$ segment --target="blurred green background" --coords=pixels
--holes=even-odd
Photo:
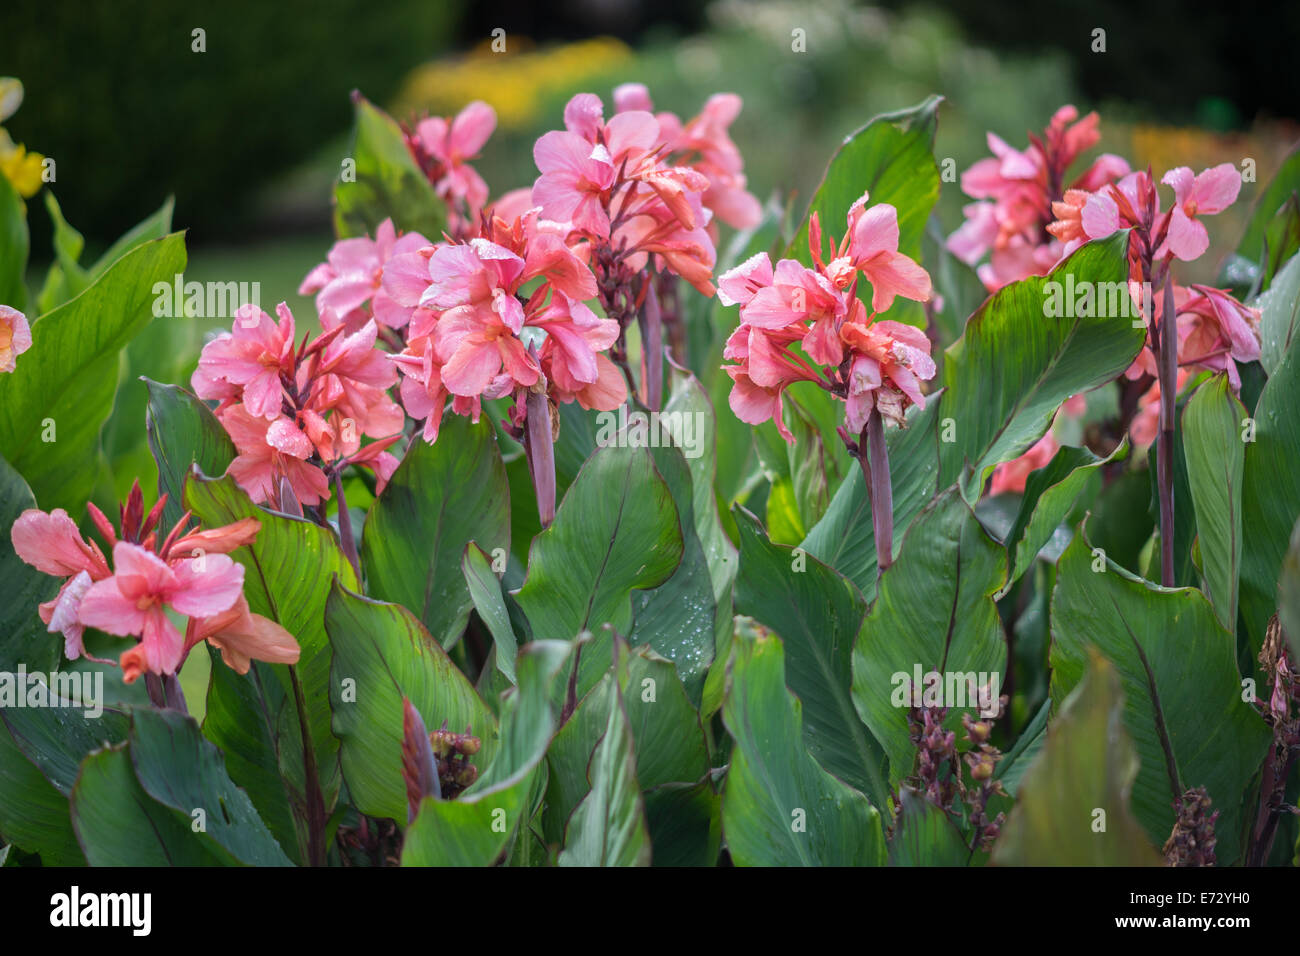
[[[181,5],[145,0],[86,3],[11,4],[0,18],[0,73],[24,80],[26,102],[5,125],[14,140],[57,161],[55,192],[69,221],[87,237],[87,259],[174,194],[176,227],[189,229],[190,279],[261,283],[263,306],[282,300],[310,312],[294,293],[301,278],[329,249],[330,188],[347,150],[354,87],[407,122],[427,112],[448,115],[476,97],[495,105],[501,124],[477,165],[496,194],[532,183],[531,144],[539,133],[560,126],[563,103],[576,91],[595,91],[607,100],[615,84],[635,79],[649,85],[657,106],[690,117],[714,90],[741,93],[746,107],[732,132],[745,157],[751,190],[764,199],[779,190],[800,214],[837,143],[874,114],[914,104],[933,91],[945,95],[936,152],[962,170],[986,153],[986,129],[1021,147],[1062,102],[1102,110],[1103,148],[1157,169],[1255,158],[1263,184],[1296,137],[1297,81],[1288,46],[1300,32],[1300,4],[1256,14],[1243,4],[1224,14],[1209,3],[1157,0],[1138,15],[1132,3],[1091,0],[1035,7],[982,3],[935,4],[713,0],[571,0],[545,5],[519,0],[482,4],[428,0],[202,3]],[[41,276],[52,255],[49,223],[37,197],[31,204],[33,276]],[[947,231],[958,225],[963,200],[956,183],[945,183],[939,211]],[[1215,234],[1229,247],[1237,236],[1230,221]],[[506,53],[490,49],[496,29],[505,30]],[[1105,29],[1106,52],[1093,52],[1095,29]],[[805,53],[791,50],[794,30],[803,30]],[[195,29],[203,29],[204,52],[195,52]]]

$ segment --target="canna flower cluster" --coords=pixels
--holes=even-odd
[[[532,188],[532,200],[544,218],[565,225],[567,244],[581,244],[596,275],[601,302],[607,315],[625,326],[639,306],[646,286],[637,280],[649,266],[681,277],[706,296],[713,295],[712,272],[716,259],[714,241],[708,229],[713,213],[702,201],[712,184],[707,174],[690,166],[670,163],[671,146],[655,116],[645,109],[626,109],[605,122],[602,101],[593,94],[578,94],[569,101],[564,112],[565,130],[545,133],[534,146],[534,159],[541,174]],[[720,128],[725,139],[725,127],[714,127],[716,149],[725,153],[725,145],[715,137]]]
[[[597,317],[584,302],[596,296],[596,281],[589,267],[533,209],[510,223],[493,214],[484,225],[484,235],[465,242],[439,244],[395,257],[384,270],[384,287],[395,302],[412,310],[406,347],[391,359],[402,372],[401,399],[411,418],[424,421],[423,438],[435,442],[445,406],[450,399],[453,412],[478,419],[482,400],[514,395],[513,424],[522,426],[528,394],[545,393],[553,403],[577,401],[586,409],[613,410],[626,399],[626,385],[618,368],[603,353],[618,338],[618,322]]]
[[[430,241],[415,231],[399,236],[390,217],[380,224],[373,239],[365,236],[340,240],[332,248],[325,262],[317,266],[305,277],[298,290],[299,295],[316,295],[315,304],[324,330],[329,331],[341,323],[349,334],[358,332],[371,317],[383,328],[397,330],[408,325],[413,310],[400,305],[382,288],[383,269],[391,259],[431,245]]]
[[[719,299],[726,305],[739,305],[740,323],[726,344],[723,357],[737,364],[723,366],[734,382],[728,403],[738,418],[753,425],[773,419],[786,442],[794,441],[782,418],[781,395],[795,381],[811,381],[845,401],[847,432],[861,434],[872,411],[901,425],[908,405],[925,406],[920,383],[934,377],[936,367],[930,355],[930,342],[922,330],[901,323],[876,319],[898,296],[924,302],[932,296],[930,276],[920,265],[898,251],[899,234],[896,208],[884,202],[868,208],[866,193],[849,210],[846,233],[838,246],[831,236],[829,262],[823,259],[821,227],[815,212],[810,220],[809,241],[813,268],[787,258],[773,266],[766,252],[756,255],[719,278]],[[863,277],[871,284],[871,314],[857,295],[857,286]]]
[[[286,483],[298,503],[315,507],[330,496],[329,483],[349,464],[374,470],[381,490],[396,467],[397,459],[385,450],[401,437],[404,421],[402,410],[386,392],[397,380],[396,370],[383,351],[375,348],[378,326],[372,317],[353,333],[340,321],[310,343],[307,336],[295,347],[295,318],[283,302],[277,308],[278,322],[253,305],[238,309],[231,332],[221,334],[204,346],[191,382],[198,397],[219,402],[215,412],[239,451],[229,472],[256,503],[269,502],[283,510],[290,506],[281,493]],[[363,446],[362,435],[378,439]]]
[[[438,194],[447,203],[450,230],[458,236],[473,228],[487,202],[489,193],[487,184],[468,161],[477,157],[496,127],[497,117],[492,107],[481,101],[474,101],[463,108],[454,118],[427,117],[405,132],[406,146]]]
[[[204,640],[219,648],[227,665],[242,674],[248,671],[251,659],[282,663],[296,663],[300,652],[294,637],[277,624],[251,612],[243,593],[244,567],[230,560],[229,553],[254,541],[261,525],[252,517],[215,529],[191,529],[188,511],[165,537],[158,534],[166,495],[145,515],[141,491],[137,481],[121,509],[117,529],[94,504],[86,505],[92,522],[110,549],[111,563],[95,541],[83,538],[75,522],[60,508],[48,513],[33,509],[24,510],[10,531],[15,553],[26,563],[63,581],[56,598],[39,605],[39,614],[50,632],[63,635],[66,655],[70,660],[87,655],[83,641],[85,628],[92,627],[112,635],[139,637],[139,641],[119,657],[124,679],[129,684],[142,674],[175,675],[191,648]],[[167,612],[190,618],[182,635]]]
[[[1138,171],[1096,191],[1072,190],[1052,206],[1057,219],[1048,228],[1054,235],[1073,244],[1104,238],[1121,229],[1131,229],[1129,253],[1130,286],[1162,288],[1166,281],[1173,284],[1178,366],[1226,373],[1234,389],[1242,387],[1236,363],[1256,360],[1260,357],[1259,311],[1237,301],[1228,291],[1198,284],[1184,287],[1176,283],[1171,271],[1174,261],[1192,262],[1208,251],[1209,239],[1203,217],[1224,211],[1237,199],[1241,184],[1240,172],[1228,162],[1194,175],[1187,166],[1171,170],[1160,180],[1174,192],[1173,207],[1163,211],[1154,181],[1149,171]],[[1133,380],[1156,375],[1156,348],[1150,336],[1151,318],[1148,314],[1148,345],[1125,375]],[[1162,296],[1154,296],[1150,307],[1158,326],[1165,307]]]

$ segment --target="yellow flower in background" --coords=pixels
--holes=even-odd
[[[495,108],[501,128],[525,128],[530,125],[542,103],[551,96],[566,93],[589,78],[607,73],[614,66],[628,61],[634,54],[630,48],[615,38],[597,38],[542,50],[527,50],[528,40],[511,36],[508,49],[526,48],[518,52],[494,53],[488,41],[461,58],[427,63],[413,70],[396,100],[395,113],[400,117],[409,112],[428,112],[434,115],[452,115],[466,103],[480,98]]]
[[[30,198],[41,188],[44,157],[38,153],[27,151],[24,145],[14,143],[7,131],[0,127],[0,172],[14,187],[21,197]],[[0,122],[5,121],[17,111],[23,100],[23,86],[18,79],[10,77],[0,77]]]

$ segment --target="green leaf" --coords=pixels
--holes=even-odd
[[[191,818],[153,800],[140,785],[132,766],[128,745],[122,744],[96,751],[84,761],[70,800],[73,825],[88,862],[93,866],[221,866],[235,862],[215,841],[191,829]]]
[[[15,372],[0,379],[0,452],[28,479],[44,509],[58,507],[80,511],[96,481],[95,467],[87,467],[98,455],[100,429],[111,411],[117,379],[118,353],[152,317],[152,286],[183,270],[185,262],[184,238],[178,234],[145,244],[124,256],[82,294],[32,324],[33,345],[27,361],[18,361]]]
[[[25,206],[21,198],[5,176],[0,175],[0,220],[0,303],[24,312],[27,308],[27,292],[25,282],[30,240]]]
[[[329,688],[334,734],[339,738],[342,769],[352,804],[364,815],[405,821],[408,800],[402,773],[403,697],[410,700],[430,730],[444,725],[457,734],[469,728],[483,743],[473,762],[480,768],[487,766],[496,750],[496,723],[483,700],[411,612],[398,605],[376,602],[350,592],[335,583],[331,588],[323,616],[333,651],[333,670]]]
[[[1099,458],[1088,449],[1068,446],[1060,448],[1048,463],[1028,476],[1017,516],[1003,543],[1007,551],[1007,570],[1006,581],[995,597],[1002,598],[1026,570],[1070,513],[1088,485],[1098,484],[1102,466],[1125,459],[1130,451],[1126,435],[1114,452],[1105,459]]]
[[[511,684],[516,684],[515,661],[518,650],[518,643],[504,598],[501,582],[492,568],[487,555],[476,543],[471,542],[466,546],[462,564],[462,570],[474,607],[483,623],[487,626],[494,642],[496,666]]]
[[[704,552],[716,608],[728,608],[738,565],[738,553],[722,526],[715,487],[719,465],[718,442],[718,422],[711,402],[698,380],[692,375],[674,375],[675,384],[661,419],[683,453],[690,471],[693,501],[692,514],[695,530]],[[717,633],[731,627],[730,614],[720,610],[717,616]]]
[[[354,181],[341,176],[334,189],[334,220],[336,234],[341,238],[372,235],[385,219],[390,218],[401,232],[417,231],[433,241],[438,239],[446,227],[448,211],[408,150],[401,130],[395,121],[358,94],[354,94],[356,125],[350,159],[355,160]]]
[[[683,537],[669,487],[654,468],[648,450],[611,446],[596,450],[561,501],[553,525],[534,539],[529,552],[528,574],[516,597],[538,639],[570,639],[586,629],[596,635],[583,653],[578,684],[579,695],[592,688],[608,665],[610,636],[600,627],[608,622],[623,636],[632,632],[632,590],[655,588],[669,579],[683,555]]]
[[[653,590],[635,592],[632,597],[633,627],[628,639],[633,645],[648,645],[677,665],[677,674],[685,684],[693,700],[699,701],[715,648],[716,609],[708,559],[696,530],[694,515],[694,478],[681,451],[666,442],[649,450],[657,470],[669,486],[680,521],[683,543],[682,559],[668,581]]]
[[[989,538],[955,488],[947,491],[922,513],[908,530],[897,561],[883,574],[877,598],[857,634],[852,657],[852,696],[858,712],[888,756],[890,787],[911,773],[916,753],[906,721],[912,693],[930,686],[918,686],[917,676],[936,671],[943,677],[944,704],[951,707],[946,724],[951,729],[960,727],[961,715],[979,711],[978,689],[986,687],[996,702],[1007,654],[1005,636],[993,596],[1002,582],[1006,563],[1002,549]]]
[[[1260,363],[1269,376],[1274,375],[1295,340],[1300,336],[1300,255],[1291,258],[1276,276],[1270,288],[1259,296],[1253,305],[1261,311],[1259,330],[1261,342]]]
[[[586,774],[591,788],[575,809],[567,827],[565,847],[558,857],[559,866],[647,866],[650,861],[650,845],[628,718],[617,678],[611,672],[593,692],[607,698],[604,708],[608,715],[604,730],[592,754]]]
[[[1242,545],[1239,601],[1242,622],[1254,653],[1262,647],[1266,626],[1277,607],[1277,581],[1291,531],[1300,513],[1300,436],[1300,346],[1295,340],[1262,391],[1253,415],[1254,441],[1246,443],[1242,488]]]
[[[1065,701],[1047,731],[1047,742],[1022,779],[1016,803],[993,850],[992,859],[996,865],[1027,866],[1160,866],[1163,862],[1130,808],[1130,796],[1139,773],[1139,755],[1125,726],[1126,703],[1115,667],[1094,652],[1086,675]]]
[[[884,775],[884,753],[858,715],[851,695],[853,643],[867,608],[856,588],[838,573],[798,550],[770,543],[755,518],[737,507],[735,514],[740,535],[741,567],[736,589],[736,613],[751,617],[783,637],[785,671],[789,689],[802,701],[804,742],[810,752],[826,770],[865,793],[876,805],[885,806],[890,792]]]
[[[208,721],[204,732],[228,754],[236,743],[247,742],[246,727],[257,726],[264,744],[273,744],[279,754],[242,752],[248,762],[231,769],[235,782],[247,789],[263,817],[273,816],[265,805],[285,785],[265,775],[271,767],[285,768],[299,796],[306,785],[304,745],[311,749],[326,814],[333,806],[340,787],[339,743],[331,731],[331,651],[324,624],[326,599],[334,576],[344,588],[358,589],[356,577],[332,529],[255,506],[231,476],[217,479],[191,475],[185,486],[185,503],[206,528],[220,527],[250,516],[261,522],[256,541],[231,553],[231,557],[246,567],[244,593],[251,610],[281,625],[297,640],[302,653],[296,666],[255,663],[248,675],[215,674],[225,666],[215,663],[208,699],[208,715],[215,710],[224,714],[219,722]],[[299,728],[299,712],[306,727],[306,742]],[[301,811],[307,804],[297,799],[294,806]]]
[[[59,580],[43,573],[22,561],[14,552],[11,536],[12,525],[24,511],[36,507],[36,501],[22,477],[0,456],[0,579],[5,582],[6,596],[0,607],[0,672],[15,672],[21,662],[31,671],[51,671],[61,659],[62,634],[50,634],[38,614],[38,605],[54,598],[60,587]]]
[[[742,866],[843,866],[884,865],[885,847],[879,814],[864,795],[825,771],[806,750],[800,700],[787,691],[782,643],[777,636],[744,623],[738,631],[729,668],[729,684],[722,718],[735,743],[725,785],[722,815],[724,834],[734,864]]]
[[[556,726],[557,715],[551,703],[557,682],[563,677],[571,652],[570,643],[538,640],[522,648],[517,667],[519,686],[507,692],[500,714],[500,746],[490,766],[471,787],[454,800],[425,799],[406,834],[402,852],[403,866],[490,866],[501,857],[521,823],[532,817],[532,790],[543,770],[543,761]]]
[[[1281,626],[1289,641],[1293,660],[1300,659],[1300,520],[1292,531],[1289,549],[1283,561],[1278,588],[1278,615]]]
[[[1091,548],[1081,529],[1061,559],[1052,602],[1051,697],[1057,709],[1083,678],[1093,644],[1118,672],[1124,697],[1124,724],[1136,747],[1141,766],[1133,790],[1133,810],[1153,843],[1163,845],[1174,823],[1173,801],[1187,789],[1204,785],[1221,815],[1217,827],[1219,861],[1230,865],[1242,851],[1243,804],[1266,751],[1270,735],[1256,711],[1244,701],[1233,638],[1220,625],[1210,604],[1199,591],[1189,588],[1167,589],[1148,584],[1107,560],[1103,571],[1094,572]]]
[[[78,263],[84,247],[84,237],[66,221],[52,190],[45,190],[44,201],[53,229],[53,247],[55,259],[38,300],[38,306],[42,314],[80,294],[95,278]]]
[[[677,783],[663,785],[643,792],[647,825],[650,832],[653,850],[652,865],[658,867],[711,866],[716,864],[721,849],[721,800],[709,782],[692,785]]]
[[[232,783],[219,750],[203,737],[193,719],[176,711],[136,710],[132,718],[129,751],[139,785],[150,797],[193,821],[191,829],[200,824],[195,811],[203,811],[201,831],[236,860],[247,865],[283,866],[291,863],[256,812],[247,794]]]
[[[966,866],[971,854],[959,829],[943,810],[914,789],[904,786],[899,791],[900,802],[893,837],[889,842],[888,857],[890,866]]]
[[[814,211],[819,215],[823,235],[843,236],[850,207],[866,192],[870,194],[870,204],[887,203],[896,207],[899,227],[899,251],[919,261],[926,222],[939,196],[940,176],[931,151],[941,96],[931,96],[915,107],[875,117],[843,142],[831,160],[824,178],[812,198],[808,213],[785,254],[811,266],[808,244],[809,218]],[[883,316],[917,325],[924,322],[919,304],[900,299]],[[861,282],[858,295],[870,304],[869,282]]]
[[[401,604],[416,614],[436,640],[447,648],[461,638],[473,603],[460,565],[467,543],[473,539],[490,552],[500,549],[510,552],[510,494],[505,469],[488,420],[472,423],[468,417],[452,415],[444,423],[438,441],[431,445],[417,438],[411,442],[401,463],[368,513],[361,548],[362,564],[370,593],[377,598]]]
[[[1024,452],[1046,432],[1059,406],[1068,398],[1112,380],[1129,366],[1146,341],[1144,327],[1132,317],[1135,310],[1126,288],[1128,232],[1122,232],[1109,239],[1086,244],[1045,277],[1031,277],[1004,287],[992,296],[969,318],[963,338],[945,352],[943,384],[945,388],[938,412],[938,420],[953,419],[955,440],[939,442],[939,488],[961,480],[964,495],[974,498],[991,468]],[[1091,289],[1093,308],[1081,308],[1080,295]],[[1075,316],[1080,311],[1103,311],[1105,316]]]
[[[662,658],[647,647],[631,648],[620,676],[624,706],[634,742],[636,775],[644,792],[681,783],[692,787],[710,772],[707,745],[698,715],[676,674],[673,663]],[[549,778],[543,822],[549,841],[561,842],[565,823],[589,789],[587,766],[609,720],[610,697],[601,683],[578,702],[574,711],[557,732],[548,752]],[[657,826],[667,823],[659,816],[651,820],[651,832],[659,864]],[[696,805],[696,797],[682,797],[687,804]]]
[[[184,511],[183,485],[195,465],[204,475],[222,476],[238,451],[222,425],[204,403],[184,388],[145,379],[149,400],[145,420],[148,443],[158,468],[158,493],[168,495],[162,526],[166,531],[173,527]]]
[[[49,687],[49,705],[7,707],[0,710],[0,718],[10,733],[14,744],[65,798],[74,786],[82,759],[94,749],[126,740],[131,720],[124,711],[103,706],[102,693],[91,691],[83,684],[83,695],[92,698],[78,702],[60,690],[73,688],[56,684]],[[55,680],[76,676],[65,671],[55,675]]]
[[[1295,150],[1287,157],[1253,209],[1252,214],[1237,250],[1237,254],[1252,263],[1258,263],[1264,258],[1264,238],[1269,224],[1277,212],[1290,197],[1300,189],[1300,150]]]
[[[1220,622],[1229,633],[1236,632],[1239,572],[1242,550],[1242,522],[1241,499],[1245,446],[1241,439],[1242,422],[1247,413],[1233,393],[1225,375],[1219,374],[1201,385],[1187,403],[1182,418],[1182,436],[1191,494],[1194,503],[1201,569],[1207,592]]]

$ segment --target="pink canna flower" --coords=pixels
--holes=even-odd
[[[998,465],[993,473],[988,494],[995,495],[1006,493],[1023,493],[1027,479],[1032,472],[1046,466],[1058,450],[1060,446],[1050,429],[1045,435],[1020,456],[1010,461]]]
[[[1255,361],[1260,358],[1259,310],[1244,306],[1225,290],[1194,284],[1191,288],[1192,296],[1178,310],[1179,343],[1178,360],[1180,365],[1193,366],[1227,374],[1232,388],[1239,391],[1242,383],[1235,363]]]
[[[607,147],[598,143],[594,144],[576,133],[565,131],[552,131],[543,135],[534,146],[534,159],[541,174],[533,187],[532,200],[548,218],[571,223],[573,228],[604,238],[609,237],[610,220],[603,201],[605,192],[613,185],[616,176],[615,163]]]
[[[0,373],[12,373],[16,367],[16,357],[30,349],[32,342],[30,327],[24,314],[8,306],[0,305]]]
[[[453,206],[460,202],[465,204],[469,220],[475,220],[488,199],[488,186],[468,162],[476,158],[495,129],[496,115],[492,107],[480,100],[469,104],[453,119],[430,117],[418,123],[414,132],[407,137],[408,147],[435,187],[436,192]]]
[[[39,606],[39,615],[51,633],[60,633],[64,636],[66,656],[74,660],[83,655],[84,626],[78,616],[80,602],[93,583],[107,578],[111,574],[104,555],[94,542],[83,539],[76,525],[62,508],[47,514],[35,509],[26,509],[11,527],[11,540],[17,557],[41,572],[64,580],[57,597]]]
[[[255,503],[276,502],[279,498],[279,478],[287,478],[298,500],[305,505],[316,505],[330,496],[328,480],[319,467],[308,462],[314,450],[310,439],[289,419],[282,417],[272,422],[251,413],[246,406],[239,404],[225,409],[219,417],[234,443],[239,454],[229,467],[229,472]]]
[[[256,306],[244,305],[236,312],[232,333],[222,333],[204,346],[192,382],[196,394],[201,398],[219,400],[223,406],[241,400],[252,414],[271,420],[280,414],[285,397],[281,376],[292,374],[294,367],[294,319],[287,306],[282,302],[277,308],[278,324]]]
[[[868,195],[864,194],[849,212],[849,232],[848,257],[854,267],[862,272],[873,287],[872,309],[880,313],[890,308],[896,296],[924,302],[932,295],[930,276],[920,265],[898,251],[899,233],[896,208],[883,202],[865,210]]]
[[[1066,105],[1056,112],[1041,136],[1031,135],[1029,147],[1021,152],[990,132],[988,143],[993,156],[977,162],[961,176],[963,192],[982,201],[964,206],[965,222],[948,238],[948,250],[969,265],[978,265],[987,253],[991,258],[976,269],[988,292],[1032,275],[1044,275],[1087,238],[1078,221],[1083,198],[1094,193],[1104,196],[1106,184],[1129,173],[1129,163],[1112,154],[1102,154],[1070,183],[1065,173],[1081,154],[1099,142],[1097,113],[1080,118],[1076,108]],[[1063,222],[1059,229],[1053,227],[1053,219]]]
[[[852,433],[861,433],[872,407],[876,408],[884,419],[903,425],[905,411],[912,403],[924,408],[925,400],[919,383],[933,378],[937,369],[930,355],[930,342],[922,329],[891,321],[866,322],[865,310],[858,303],[856,313],[842,328],[841,335],[852,354],[846,404],[846,428]]]
[[[425,237],[415,232],[405,233],[399,238],[390,218],[378,226],[374,240],[362,237],[339,240],[331,250],[326,262],[314,268],[303,281],[298,291],[301,296],[316,293],[316,306],[322,317],[341,322],[353,332],[372,316],[381,324],[390,328],[402,328],[408,323],[413,310],[398,303],[381,283],[386,264],[394,257],[403,256],[432,245]]]
[[[1200,216],[1215,214],[1229,207],[1237,198],[1241,184],[1240,172],[1230,163],[1223,163],[1194,176],[1188,167],[1179,167],[1166,173],[1161,182],[1172,187],[1175,193],[1175,205],[1171,211],[1167,238],[1156,256],[1161,259],[1168,253],[1183,261],[1194,261],[1208,249],[1209,239],[1207,229],[1199,220]]]
[[[80,602],[79,617],[84,624],[119,636],[140,635],[141,643],[123,656],[124,679],[129,683],[145,671],[161,674],[175,673],[183,658],[186,642],[165,612],[167,608],[186,616],[211,617],[231,608],[242,596],[244,568],[222,554],[167,563],[142,546],[121,540],[113,548],[114,575],[91,585]]]
[[[242,593],[232,607],[211,617],[190,617],[184,640],[185,651],[205,640],[221,651],[223,662],[238,674],[248,674],[253,659],[274,663],[293,664],[299,660],[301,651],[297,641],[285,628],[262,616],[252,613]],[[141,644],[127,654],[131,655],[130,670],[140,672],[147,670],[147,653]]]

